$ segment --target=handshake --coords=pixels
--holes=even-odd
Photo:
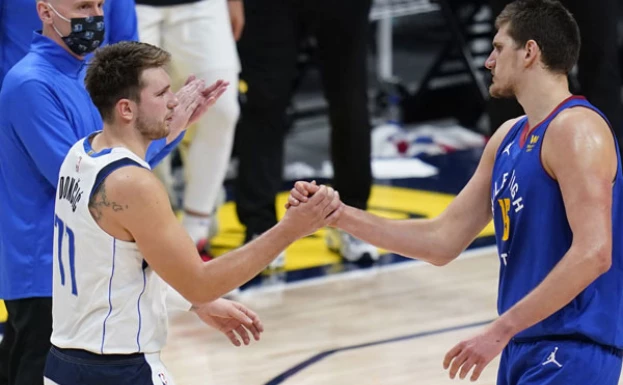
[[[298,237],[306,236],[325,226],[335,225],[346,206],[340,199],[338,192],[331,187],[323,185],[317,185],[315,181],[311,182],[298,181],[292,189],[285,207],[287,210],[282,222],[295,231]]]

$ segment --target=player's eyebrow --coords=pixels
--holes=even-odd
[[[168,91],[170,87],[170,84],[166,86],[162,89],[157,92],[156,95],[161,95]]]

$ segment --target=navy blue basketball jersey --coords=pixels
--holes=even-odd
[[[560,104],[546,119],[529,131],[526,117],[521,118],[511,129],[502,142],[497,152],[492,174],[491,199],[497,245],[500,261],[498,311],[501,315],[539,285],[570,248],[572,241],[572,235],[559,185],[544,169],[541,162],[541,146],[549,124],[564,109],[576,107],[588,108],[599,114],[607,121],[606,117],[583,97],[572,96]],[[623,348],[623,276],[622,233],[623,185],[620,154],[617,144],[617,169],[613,190],[612,224],[613,228],[613,252],[611,269],[590,285],[567,305],[541,322],[519,333],[515,340],[567,336],[571,338],[588,339],[600,344]]]

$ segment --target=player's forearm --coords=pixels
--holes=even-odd
[[[203,265],[201,275],[202,288],[197,302],[202,303],[212,301],[231,291],[252,279],[264,269],[282,251],[299,237],[281,222],[276,226],[269,230],[251,242],[241,247],[215,259]]]
[[[449,242],[442,234],[441,224],[436,220],[417,219],[413,220],[395,220],[382,218],[364,211],[347,206],[336,224],[336,226],[360,239],[379,247],[404,256],[424,261],[436,265],[444,265],[459,255],[448,247]]]
[[[512,336],[532,326],[548,317],[569,303],[597,278],[609,269],[611,261],[611,247],[603,246],[589,250],[572,247],[544,280],[532,291],[494,322]]]

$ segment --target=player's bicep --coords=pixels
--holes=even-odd
[[[466,248],[492,219],[491,202],[491,178],[496,154],[500,144],[517,119],[513,119],[503,124],[490,139],[485,148],[478,166],[471,179],[457,196],[436,220],[440,223],[439,228],[443,229],[446,237],[453,240],[459,252]]]
[[[202,262],[192,241],[175,216],[171,208],[169,198],[164,188],[151,171],[135,167],[127,167],[116,171],[107,178],[107,191],[108,199],[124,206],[124,210],[115,211],[111,209],[110,213],[118,224],[131,234],[144,258],[153,270],[181,294],[190,301],[194,301],[196,294],[196,283],[200,277]]]

